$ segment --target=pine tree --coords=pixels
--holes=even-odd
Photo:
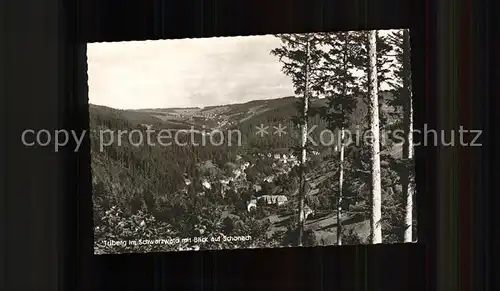
[[[322,52],[319,47],[323,34],[317,33],[307,33],[305,34],[282,34],[277,36],[281,41],[281,47],[272,50],[271,54],[277,56],[283,65],[282,71],[287,75],[291,77],[294,85],[296,95],[301,97],[297,103],[300,115],[295,120],[301,129],[300,140],[300,166],[301,172],[300,176],[299,205],[298,210],[299,214],[298,229],[298,246],[302,246],[303,229],[305,220],[305,210],[304,212],[306,183],[307,143],[308,121],[310,114],[310,103],[314,93],[317,89],[322,87],[321,80],[321,75],[319,71],[321,63]]]
[[[395,71],[395,77],[391,84],[395,89],[395,104],[400,105],[402,109],[403,119],[404,142],[402,152],[402,157],[404,166],[401,174],[402,190],[405,199],[404,238],[404,242],[413,242],[413,198],[414,194],[413,177],[413,112],[412,101],[411,78],[410,43],[410,38],[408,29],[403,29],[395,32],[390,35],[389,40],[394,47],[397,64]]]
[[[390,101],[389,95],[384,93],[382,90],[382,84],[386,84],[393,79],[393,64],[391,60],[390,52],[392,48],[390,42],[389,37],[377,34],[376,44],[377,52],[377,77],[379,105],[380,112],[379,116],[381,128],[386,129],[392,119],[389,113],[385,110],[383,110]]]
[[[380,144],[379,113],[378,88],[377,75],[377,48],[376,44],[377,38],[377,30],[368,31],[368,54],[369,64],[368,69],[369,91],[370,104],[369,105],[370,127],[372,138],[370,146],[371,146],[371,244],[377,244],[382,243],[381,212],[381,181],[380,158]]]
[[[342,245],[342,215],[344,176],[345,138],[345,131],[349,126],[350,117],[356,105],[356,96],[359,92],[356,82],[356,78],[352,69],[359,63],[359,43],[352,32],[341,32],[334,35],[328,35],[325,39],[325,43],[328,48],[325,58],[325,67],[328,71],[325,77],[325,80],[327,85],[324,92],[327,99],[327,108],[323,114],[328,123],[328,128],[337,132],[339,136],[337,147],[339,154],[338,187],[337,204],[337,244]]]

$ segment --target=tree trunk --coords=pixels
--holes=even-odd
[[[405,223],[404,242],[413,242],[413,236],[412,232],[413,224],[413,194],[414,192],[412,180],[413,160],[413,115],[412,100],[411,83],[410,52],[409,33],[406,28],[403,32],[403,86],[404,98],[407,98],[403,101],[404,106],[403,110],[404,118],[405,142],[403,148],[403,159],[406,165],[404,173],[403,184],[403,192],[406,197],[405,210]]]
[[[341,218],[342,219],[343,182],[344,166],[344,144],[345,132],[344,127],[345,117],[345,112],[340,107],[342,118],[343,116],[342,125],[340,131],[340,140],[339,147],[340,151],[339,156],[339,190],[337,204],[337,245],[342,245],[342,234],[343,230]],[[346,32],[343,47],[343,68],[342,73],[344,74],[344,78],[342,90],[344,98],[347,98],[347,78],[348,70],[347,66],[348,58],[348,34]]]
[[[373,30],[368,33],[368,58],[369,56],[368,80],[370,103],[370,119],[372,139],[371,142],[371,205],[372,210],[371,217],[371,244],[377,244],[382,243],[381,214],[381,181],[380,158],[380,150],[379,113],[378,92],[376,52],[376,30]]]
[[[345,134],[344,128],[341,128],[340,135],[340,143],[339,172],[339,194],[337,206],[337,245],[342,245],[342,220],[341,222],[342,216],[342,207],[343,189],[343,185],[344,163],[344,132]]]
[[[308,125],[308,116],[309,94],[309,73],[310,43],[309,38],[306,42],[306,49],[305,68],[305,72],[304,101],[304,106],[302,114],[303,122],[301,134],[301,149],[302,153],[301,160],[301,188],[299,194],[299,205],[298,240],[298,246],[302,246],[303,231],[305,219],[305,214],[304,210],[305,198],[306,193],[305,192],[306,174],[305,167],[307,160],[307,152],[306,148]]]

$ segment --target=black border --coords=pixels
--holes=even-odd
[[[187,287],[184,283],[190,282],[191,287],[206,287],[211,286],[239,288],[253,286],[259,289],[266,288],[285,290],[302,287],[311,290],[329,286],[343,290],[373,286],[383,289],[425,290],[425,243],[433,240],[425,235],[430,233],[427,222],[429,211],[419,213],[419,245],[405,245],[306,249],[244,250],[198,253],[154,254],[111,256],[97,256],[93,258],[92,270],[95,274],[97,266],[115,270],[110,276],[120,288],[147,284],[163,284]],[[224,6],[206,1],[188,14],[192,17],[173,17],[174,14],[184,15],[176,9],[156,2],[150,6],[143,5],[128,9],[120,9],[120,15],[112,18],[114,6],[100,6],[99,10],[108,18],[99,16],[96,21],[86,22],[91,17],[84,17],[84,34],[89,42],[245,35],[291,32],[322,31],[377,28],[410,28],[412,38],[413,84],[416,103],[415,126],[421,128],[432,112],[424,105],[426,84],[425,75],[425,27],[423,6],[401,1],[387,1],[369,4],[352,2],[348,4],[329,2],[305,3],[291,2],[286,5],[251,3]],[[428,189],[435,189],[430,178],[425,173],[427,149],[420,148],[416,150],[417,164],[417,183]],[[81,237],[85,239],[85,254],[89,251],[87,238],[91,238],[91,221],[87,215],[91,199],[79,200],[82,206]],[[89,181],[88,164],[90,159],[85,153],[88,148],[87,143],[80,157],[80,193],[91,193],[85,181]],[[428,198],[434,196],[427,190],[425,195],[417,195],[417,208],[427,210],[432,203]],[[144,277],[131,281],[125,280],[141,270]],[[153,276],[154,271],[169,274],[170,280],[165,280],[164,276]],[[140,11],[140,16],[127,18],[129,11]],[[377,265],[391,261],[385,270]],[[87,116],[78,124],[86,126]],[[127,23],[116,29],[116,23]],[[78,101],[79,109],[86,105]],[[398,273],[397,280],[391,277]],[[84,84],[80,78],[78,84]]]

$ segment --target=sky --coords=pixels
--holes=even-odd
[[[259,99],[272,99],[293,95],[293,86],[290,78],[281,72],[282,67],[275,56],[270,55],[270,50],[280,45],[279,40],[271,35],[259,36],[229,37],[194,39],[162,40],[92,43],[87,45],[89,96],[89,103],[121,109],[159,108],[176,107],[198,107],[246,102]]]

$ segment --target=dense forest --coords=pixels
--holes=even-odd
[[[95,250],[96,254],[134,252],[251,248],[409,242],[416,242],[416,227],[412,129],[412,104],[409,31],[401,29],[382,34],[376,31],[362,31],[276,35],[282,45],[269,52],[282,64],[283,73],[292,79],[295,89],[295,96],[200,108],[178,108],[131,110],[121,110],[90,104],[91,152],[92,164]],[[139,146],[128,138],[108,142],[102,132],[135,131],[156,140],[161,129],[179,133],[179,142],[167,146],[143,144]],[[214,131],[227,133],[223,143],[203,142]],[[269,134],[257,135],[257,127],[268,126]],[[322,142],[325,131],[334,135],[328,143]],[[287,128],[285,134],[274,134],[277,127]],[[365,142],[367,132],[371,133],[369,142]],[[391,134],[397,131],[402,133],[399,137]]]

